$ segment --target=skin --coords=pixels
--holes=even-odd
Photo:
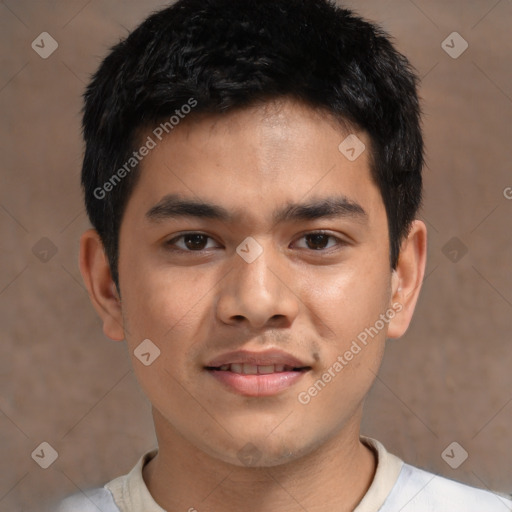
[[[364,132],[355,132],[368,148],[352,163],[337,148],[349,133],[327,115],[287,99],[216,116],[205,116],[183,121],[142,162],[141,173],[122,220],[119,255],[120,298],[113,283],[101,242],[94,229],[82,235],[80,267],[93,304],[101,317],[105,334],[114,341],[126,339],[138,380],[152,404],[159,454],[143,469],[144,480],[157,503],[166,510],[211,510],[352,511],[371,485],[376,466],[374,454],[358,440],[363,403],[381,364],[386,338],[402,337],[410,322],[424,275],[426,255],[426,226],[416,219],[401,247],[399,263],[395,271],[390,268],[387,222],[383,200],[370,175],[368,155],[370,141]],[[295,385],[271,397],[247,397],[229,391],[202,368],[212,357],[241,348],[257,351],[275,347],[290,353],[313,367]],[[350,215],[274,223],[272,213],[288,204],[323,199],[341,195],[364,208],[366,216]],[[306,405],[299,402],[297,394],[310,388],[359,335],[397,302],[402,310]],[[188,217],[151,219],[145,214],[168,194],[214,203],[236,215],[230,221]],[[162,352],[150,366],[144,366],[132,353],[148,337]],[[250,235],[260,244],[264,252],[250,264],[236,253],[236,247]],[[246,466],[237,455],[249,442],[256,446],[260,458],[253,467]],[[198,246],[178,236],[193,231],[207,235]],[[320,230],[327,232],[320,244],[305,236]]]

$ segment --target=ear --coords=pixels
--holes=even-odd
[[[105,335],[115,341],[124,341],[124,333],[121,303],[116,287],[111,275],[110,266],[107,259],[102,242],[96,230],[90,229],[83,234],[80,241],[80,253],[79,262],[81,274],[88,291],[91,302],[102,320]]]
[[[387,334],[387,338],[399,338],[405,333],[411,321],[421,288],[425,271],[427,247],[427,233],[425,224],[419,220],[414,220],[407,237],[402,243],[398,263],[392,275],[392,295],[391,306],[396,312],[395,316],[390,320]]]

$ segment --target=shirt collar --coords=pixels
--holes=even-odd
[[[112,494],[120,512],[130,512],[143,510],[147,512],[166,512],[155,501],[151,495],[144,481],[142,472],[143,468],[157,453],[159,449],[155,448],[143,455],[128,474],[117,478],[104,485]],[[376,512],[381,508],[396,482],[403,465],[403,461],[388,452],[380,442],[369,437],[361,436],[360,440],[375,453],[377,461],[376,474],[366,494],[353,512]]]

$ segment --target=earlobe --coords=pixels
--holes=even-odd
[[[96,230],[90,229],[83,234],[80,241],[80,258],[79,262],[81,274],[88,291],[92,304],[102,320],[104,334],[113,340],[120,341],[124,339],[121,303],[117,289],[112,277],[108,260],[105,254],[102,242]]]
[[[405,333],[410,323],[419,295],[425,271],[427,247],[427,235],[425,223],[416,219],[412,224],[408,235],[401,245],[399,260],[396,268],[393,272],[391,282],[391,304],[400,305],[394,308],[397,312],[396,316],[390,321],[387,336],[389,338],[399,338]]]

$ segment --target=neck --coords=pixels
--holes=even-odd
[[[283,512],[325,512],[329,510],[340,512],[352,512],[367,491],[373,479],[376,468],[375,456],[371,450],[359,441],[359,422],[356,428],[348,428],[335,437],[327,441],[307,455],[287,463],[270,467],[240,467],[214,458],[197,449],[181,436],[154,409],[153,413],[159,446],[158,454],[143,468],[143,477],[152,496],[162,508],[169,511],[190,510],[218,512],[228,510],[244,510],[248,512],[260,512],[277,509]]]

